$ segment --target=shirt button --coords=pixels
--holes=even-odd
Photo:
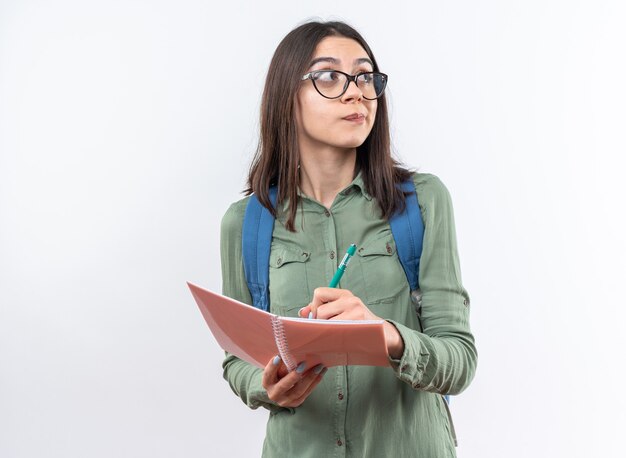
[[[344,396],[342,393],[339,393],[338,395],[338,399],[341,400],[343,400]]]
[[[277,260],[277,264],[279,267],[282,263],[282,258],[279,257]]]
[[[337,445],[340,446],[344,445],[343,444],[343,441],[342,443],[341,439],[338,439],[337,441]]]
[[[391,254],[392,250],[392,249],[389,243],[386,244],[386,249],[387,253]]]
[[[409,366],[406,364],[402,366],[401,369],[402,372],[406,372],[408,370]]]
[[[325,216],[328,217],[330,216],[330,212],[326,209],[324,211]]]
[[[336,252],[332,251],[330,253],[330,259],[334,259],[335,257],[335,253]]]
[[[468,300],[466,299],[464,299],[463,303],[466,307],[468,304]]]

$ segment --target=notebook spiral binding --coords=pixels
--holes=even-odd
[[[293,359],[291,355],[285,334],[284,327],[282,321],[276,316],[272,316],[271,318],[274,335],[280,356],[289,371],[290,372],[296,369],[297,363]]]

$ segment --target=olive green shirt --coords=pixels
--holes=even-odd
[[[319,384],[300,407],[284,409],[271,401],[261,383],[262,370],[228,353],[223,363],[224,376],[235,393],[251,408],[263,407],[270,410],[262,456],[275,457],[414,457],[435,458],[456,456],[454,431],[443,394],[458,394],[468,386],[475,373],[477,354],[469,324],[469,297],[462,285],[451,201],[448,191],[436,176],[416,173],[414,179],[425,228],[419,275],[421,294],[421,315],[419,319],[412,301],[406,276],[397,255],[389,223],[381,218],[377,203],[366,191],[360,175],[337,195],[329,210],[312,198],[300,194],[302,207],[297,212],[295,233],[285,229],[286,203],[279,208],[270,252],[270,312],[285,316],[297,316],[298,310],[309,303],[316,287],[327,286],[349,245],[354,242],[358,248],[339,284],[360,298],[373,313],[395,325],[404,340],[404,351],[400,360],[390,359],[390,367],[351,366],[330,368]],[[243,218],[248,197],[231,205],[222,220],[221,243],[223,294],[249,304],[251,300],[243,271],[241,238]]]

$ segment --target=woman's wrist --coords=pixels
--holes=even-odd
[[[404,350],[404,342],[399,332],[395,326],[389,321],[385,321],[384,326],[385,338],[387,346],[387,350],[390,357],[398,360],[402,357]]]

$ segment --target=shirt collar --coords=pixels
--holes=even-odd
[[[366,190],[361,171],[359,171],[356,176],[351,183],[346,186],[339,194],[346,196],[353,192],[360,192],[363,196],[363,197],[369,201],[371,201],[372,197]],[[286,198],[282,205],[282,210],[286,211],[289,204],[289,198]],[[307,199],[308,198],[298,187],[297,193],[298,197]]]
[[[367,200],[372,200],[372,198],[366,190],[361,171],[359,171],[357,175],[351,183],[339,193],[345,195],[351,192],[357,191],[361,193]]]

